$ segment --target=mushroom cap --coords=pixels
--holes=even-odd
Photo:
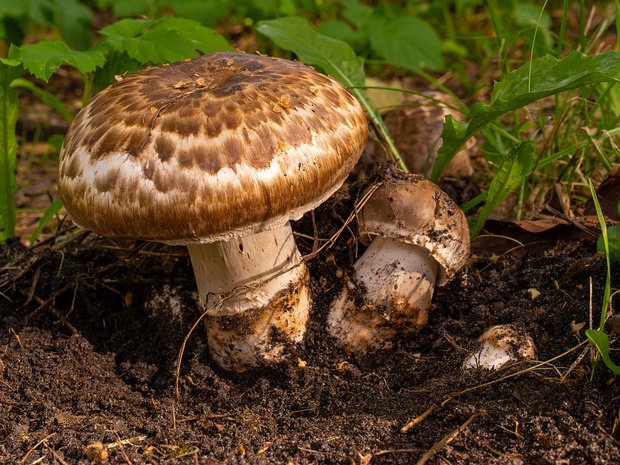
[[[176,244],[215,242],[274,228],[297,219],[323,202],[341,185],[361,154],[367,138],[368,124],[360,104],[340,83],[298,62],[250,54],[226,52],[147,69],[121,78],[96,96],[78,115],[69,129],[60,156],[58,184],[61,200],[76,224],[110,238],[141,239]]]
[[[366,194],[370,196],[361,207],[358,218],[362,242],[369,243],[375,235],[404,242],[424,249],[440,264],[437,285],[444,285],[467,262],[470,252],[470,241],[468,224],[465,214],[451,198],[436,185],[419,175],[393,171],[389,175],[369,188],[360,197],[360,201],[365,200]]]

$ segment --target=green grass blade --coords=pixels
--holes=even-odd
[[[34,245],[38,237],[41,232],[49,222],[63,206],[63,205],[60,199],[57,199],[48,206],[43,215],[40,219],[37,227],[32,233],[30,239],[30,244]]]
[[[17,78],[11,84],[11,88],[20,88],[25,89],[39,96],[43,102],[54,109],[69,122],[72,122],[75,116],[62,102],[58,97],[40,88],[32,82],[22,78]]]
[[[604,292],[599,329],[599,330],[603,330],[607,315],[611,286],[611,264],[609,248],[609,237],[605,219],[595,190],[591,180],[588,180],[588,185],[592,198],[601,230],[601,235],[603,239],[607,269],[606,282]]]
[[[529,173],[533,165],[535,150],[535,143],[530,141],[526,141],[514,148],[504,159],[498,171],[491,182],[490,186],[487,193],[487,201],[477,217],[470,225],[470,232],[471,238],[475,238],[480,232],[491,213],[520,185],[522,181]]]
[[[15,130],[19,112],[18,92],[10,86],[14,79],[19,78],[23,72],[21,66],[13,66],[0,61],[0,241],[4,242],[5,240],[14,236],[16,223],[16,214],[13,200],[16,190],[15,170],[16,166],[17,143]]]
[[[600,324],[597,330],[590,329],[586,330],[585,334],[596,347],[606,366],[614,373],[620,374],[620,366],[616,365],[611,359],[609,355],[609,339],[607,335],[604,331],[604,327],[606,319],[610,296],[611,286],[611,264],[609,246],[609,237],[605,219],[595,190],[591,180],[588,180],[588,186],[594,202],[598,220],[601,227],[601,235],[605,253],[607,270],[601,314]]]
[[[585,331],[586,335],[595,346],[597,349],[606,366],[613,372],[620,375],[620,366],[616,365],[611,359],[609,355],[609,339],[606,333],[602,330],[595,330],[589,329]]]

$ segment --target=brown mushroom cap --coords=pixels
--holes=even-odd
[[[393,172],[391,177],[381,181],[359,213],[358,218],[362,240],[369,243],[372,236],[379,236],[418,246],[426,250],[441,265],[436,284],[443,285],[467,262],[470,252],[470,241],[468,224],[464,213],[453,200],[433,183],[418,175]],[[370,194],[372,187],[366,191]]]
[[[67,210],[77,224],[107,237],[141,239],[177,244],[214,242],[274,228],[298,218],[324,201],[340,186],[360,156],[367,137],[367,122],[360,104],[341,84],[305,65],[287,60],[242,53],[215,53],[194,59],[147,69],[125,77],[99,94],[78,115],[68,131],[60,158],[58,185],[61,198]]]

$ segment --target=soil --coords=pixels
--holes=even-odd
[[[185,248],[149,243],[114,243],[93,234],[74,231],[66,220],[56,234],[29,249],[16,240],[0,248],[0,463],[73,463],[330,464],[466,464],[543,464],[620,463],[620,444],[617,431],[620,385],[604,364],[593,364],[581,324],[598,321],[605,280],[605,262],[594,257],[594,241],[586,238],[563,240],[567,233],[548,234],[545,243],[532,236],[530,242],[497,255],[484,237],[475,242],[474,257],[454,280],[436,291],[428,324],[419,334],[400,337],[391,348],[360,357],[343,352],[325,330],[326,308],[343,284],[342,276],[362,247],[354,239],[354,223],[344,230],[333,246],[309,260],[314,306],[308,336],[290,361],[276,368],[236,374],[220,371],[210,359],[202,325],[193,326],[200,316],[191,266]],[[461,365],[487,327],[508,322],[533,337],[539,361],[525,361],[497,371],[464,370]],[[350,196],[342,194],[293,225],[303,254],[312,253],[315,237],[330,237],[347,218],[358,184],[352,184]],[[445,185],[447,191],[463,191],[462,184]],[[178,374],[176,361],[184,348]]]

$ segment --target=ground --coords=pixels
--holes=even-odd
[[[190,330],[201,314],[194,300],[194,281],[185,249],[149,243],[114,243],[95,235],[76,231],[65,221],[57,234],[29,249],[16,240],[0,248],[0,463],[115,463],[294,464],[317,463],[541,464],[620,463],[620,445],[617,428],[620,390],[617,380],[603,364],[593,364],[581,324],[598,321],[605,279],[605,261],[596,258],[594,240],[566,229],[531,238],[515,248],[493,249],[484,237],[475,241],[473,258],[452,282],[436,291],[428,325],[417,335],[399,338],[392,347],[366,356],[349,355],[339,348],[325,331],[325,308],[342,286],[342,272],[350,266],[357,250],[350,228],[345,230],[333,246],[310,260],[314,308],[308,336],[296,355],[277,369],[234,374],[221,371],[211,362],[201,324]],[[524,362],[496,372],[462,369],[463,361],[487,326],[508,322],[532,336],[540,362]],[[337,196],[314,213],[318,237],[328,237],[338,229],[350,208],[350,196]],[[313,251],[314,219],[308,214],[294,226],[303,255]],[[444,186],[449,191],[461,189],[458,184]]]

